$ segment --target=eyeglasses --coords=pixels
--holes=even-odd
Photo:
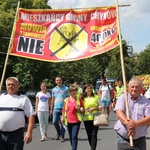
[[[77,90],[72,90],[69,92],[77,92]]]

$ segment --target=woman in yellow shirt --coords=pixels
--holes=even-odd
[[[98,96],[93,93],[92,86],[91,84],[86,84],[83,88],[83,92],[82,97],[84,105],[85,111],[84,115],[83,116],[84,125],[85,127],[88,138],[89,143],[91,147],[91,150],[96,150],[97,143],[97,139],[98,129],[99,127],[93,125],[93,123],[94,115],[97,114],[98,109],[99,111],[98,105],[99,107],[98,100]]]

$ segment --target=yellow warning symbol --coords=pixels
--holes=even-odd
[[[51,56],[55,56],[54,55],[59,59],[73,58],[78,56],[82,53],[83,53],[86,48],[87,48],[88,38],[88,34],[84,31],[85,27],[82,27],[82,28],[78,25],[70,23],[65,23],[60,26],[57,28],[56,26],[54,32],[51,33],[50,39],[49,48],[52,52]]]

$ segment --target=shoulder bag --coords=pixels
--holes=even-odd
[[[94,120],[93,121],[94,126],[108,126],[109,124],[108,118],[107,114],[98,114],[94,116]]]

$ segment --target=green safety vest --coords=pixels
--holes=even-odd
[[[83,117],[83,121],[93,120],[95,115],[99,112],[96,110],[92,111],[92,113],[89,113],[88,110],[90,108],[99,106],[98,105],[98,97],[96,94],[94,97],[90,97],[90,100],[88,97],[84,98],[83,102],[84,102],[85,113],[84,113]]]
[[[116,86],[116,99],[118,99],[118,97],[122,94],[124,87],[123,85],[120,89],[119,86]]]

